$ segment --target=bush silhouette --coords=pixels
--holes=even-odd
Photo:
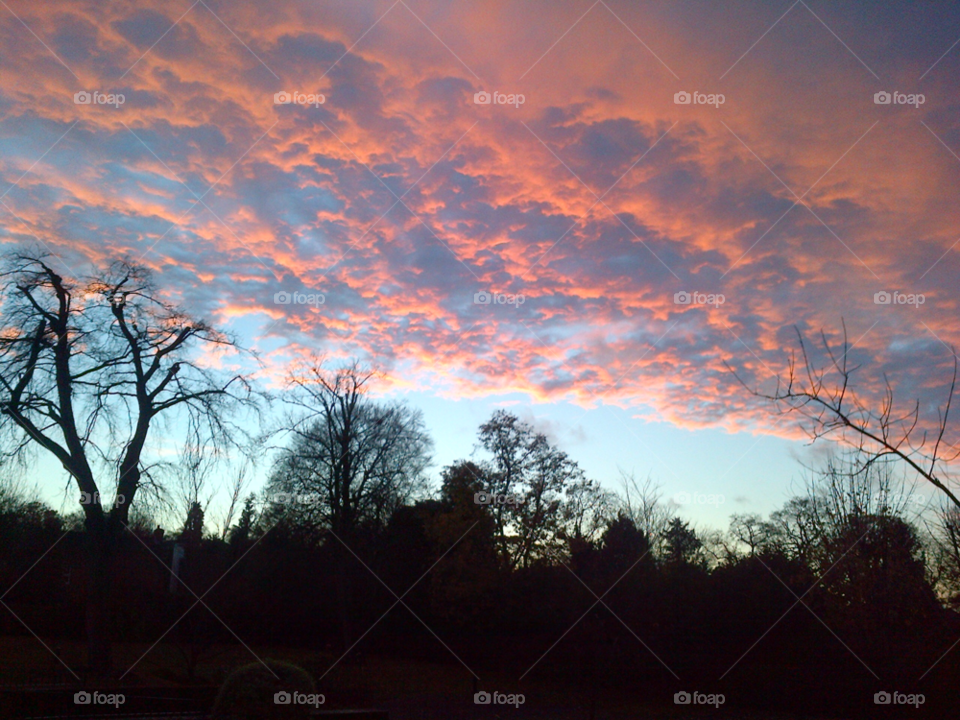
[[[303,704],[276,704],[275,695],[280,692],[313,694],[316,686],[308,672],[298,666],[284,662],[267,660],[266,664],[277,677],[271,674],[263,664],[258,662],[239,667],[226,678],[217,696],[212,716],[212,720],[260,720],[277,718],[283,720],[309,717],[314,706]]]

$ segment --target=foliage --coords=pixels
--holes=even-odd
[[[509,499],[492,506],[492,512],[496,522],[499,550],[504,561],[511,567],[523,567],[560,549],[559,536],[564,493],[576,487],[592,489],[584,484],[584,474],[577,464],[550,442],[545,435],[507,411],[499,410],[479,429],[479,445],[493,458],[484,466],[483,481],[485,490],[495,496]],[[584,530],[581,518],[580,533]]]

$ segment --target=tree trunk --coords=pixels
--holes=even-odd
[[[89,670],[94,677],[107,678],[112,668],[112,586],[116,545],[109,522],[104,521],[93,526],[88,521],[87,528],[87,597],[86,616],[87,660]]]
[[[336,555],[336,563],[335,576],[343,645],[343,651],[346,652],[353,644],[352,602],[351,596],[352,592],[351,574],[353,567],[347,549],[338,543]]]

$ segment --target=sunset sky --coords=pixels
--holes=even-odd
[[[318,352],[373,361],[387,373],[379,391],[421,407],[437,446],[435,469],[473,451],[478,424],[504,406],[545,430],[594,477],[615,488],[618,467],[661,481],[666,492],[723,493],[723,507],[682,509],[696,521],[723,525],[731,512],[767,512],[785,500],[804,462],[816,461],[797,427],[751,398],[723,363],[765,388],[784,369],[799,329],[838,340],[845,320],[860,390],[876,398],[886,375],[905,405],[920,397],[924,422],[935,422],[960,339],[956,297],[960,262],[960,7],[950,2],[674,2],[490,0],[457,3],[422,0],[222,2],[0,2],[0,237],[5,245],[46,246],[74,276],[91,271],[91,263],[126,255],[153,267],[165,291],[195,313],[234,331],[263,357],[265,382],[277,384],[291,361]],[[277,293],[323,294],[324,304],[277,304]],[[876,292],[922,295],[923,304],[877,304]],[[323,96],[323,104],[277,103],[277,93]],[[677,302],[679,292],[713,297],[713,304]],[[485,91],[514,103],[477,103]]]

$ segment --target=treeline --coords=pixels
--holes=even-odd
[[[959,636],[956,514],[923,512],[889,465],[834,461],[810,478],[806,490],[769,516],[734,515],[726,531],[697,530],[679,517],[653,484],[624,475],[620,492],[607,491],[543,434],[508,411],[498,411],[477,430],[477,455],[442,469],[440,487],[432,492],[425,475],[432,446],[419,412],[402,403],[373,401],[366,391],[372,376],[353,366],[328,372],[318,368],[297,383],[286,443],[279,449],[265,490],[246,497],[236,523],[216,537],[205,531],[202,503],[194,501],[181,530],[166,537],[147,521],[130,527],[120,546],[110,599],[115,638],[150,643],[182,617],[164,641],[182,652],[186,678],[219,647],[237,642],[319,648],[349,664],[368,653],[465,665],[464,674],[486,670],[579,688],[594,703],[603,692],[638,692],[668,702],[676,690],[723,692],[732,703],[809,710],[867,712],[877,691],[925,692],[928,707],[952,702],[959,660],[947,651]],[[57,544],[9,595],[25,623],[51,637],[79,637],[85,599],[83,532],[63,533],[70,521],[43,505],[8,494],[0,499],[0,585],[9,587],[50,547]],[[21,626],[9,615],[0,620],[3,634],[21,634]],[[185,612],[203,596],[218,618],[200,607]],[[180,581],[170,578],[176,551]]]

